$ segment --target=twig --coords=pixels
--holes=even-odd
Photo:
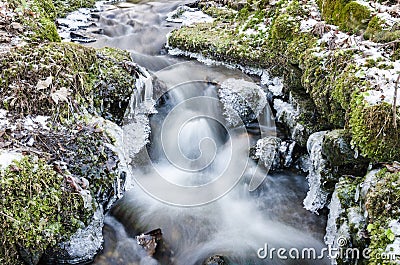
[[[17,220],[10,216],[6,214],[1,211],[0,210],[0,214],[8,218],[17,223],[19,223],[21,222]]]
[[[400,79],[400,74],[398,74],[397,81],[396,79],[395,86],[393,102],[393,126],[396,131],[397,129],[397,92]],[[397,134],[395,134],[396,136],[397,138]]]
[[[379,44],[380,47],[387,46],[398,43],[400,43],[400,40],[395,40],[390,42]]]

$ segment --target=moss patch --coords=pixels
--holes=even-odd
[[[16,264],[21,249],[39,258],[41,253],[49,246],[54,246],[59,240],[68,238],[77,228],[81,227],[81,220],[86,220],[90,212],[84,211],[82,205],[82,200],[80,195],[62,189],[63,177],[56,172],[44,161],[31,156],[23,158],[22,160],[11,165],[1,172],[0,179],[0,203],[1,201],[0,220],[1,228],[0,239],[2,243],[0,247],[0,261],[4,264]]]
[[[347,3],[341,11],[339,17],[338,23],[341,29],[353,33],[360,33],[361,30],[366,30],[367,26],[370,19],[370,12],[368,8],[354,1]]]
[[[317,108],[322,116],[326,117],[333,126],[337,128],[342,128],[345,126],[348,108],[350,104],[351,95],[356,89],[360,87],[361,80],[354,75],[356,71],[356,67],[351,64],[354,51],[347,51],[333,52],[329,53],[327,58],[315,55],[315,51],[311,50],[305,56],[301,67],[304,71],[302,78],[302,84],[313,99]]]
[[[388,244],[392,243],[394,239],[394,235],[388,226],[390,220],[398,220],[400,217],[400,173],[390,173],[383,169],[377,175],[378,181],[375,187],[372,188],[367,195],[366,207],[369,215],[369,220],[368,231],[370,235],[370,248],[372,251],[370,254],[371,258],[368,264],[396,264],[387,259],[383,259],[382,255],[385,251]]]
[[[131,95],[135,88],[135,83],[137,76],[136,67],[131,61],[129,53],[117,49],[105,48],[98,50],[71,43],[48,43],[39,45],[27,45],[20,49],[13,50],[0,59],[0,68],[4,69],[1,74],[0,85],[1,89],[0,96],[0,107],[24,116],[30,114],[50,115],[57,120],[64,121],[78,118],[87,111],[93,114],[97,114],[120,124]]]
[[[354,94],[352,101],[350,123],[349,125],[353,136],[353,143],[358,146],[363,154],[376,161],[391,161],[400,159],[400,130],[394,128],[392,121],[392,105],[385,103],[371,106],[366,102],[364,100],[364,94]]]
[[[94,6],[95,0],[82,1],[80,0],[26,0],[9,0],[8,2],[11,8],[13,8],[17,13],[19,15],[17,19],[25,27],[24,34],[29,41],[44,41],[57,42],[61,41],[54,22],[57,17],[63,17],[68,13],[82,7],[89,7]]]

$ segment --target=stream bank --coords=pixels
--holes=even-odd
[[[1,136],[0,145],[1,168],[0,187],[0,217],[1,229],[0,264],[73,263],[84,263],[92,260],[103,244],[102,230],[104,214],[116,199],[122,196],[126,173],[124,158],[121,154],[121,125],[132,96],[142,89],[139,81],[146,73],[133,62],[128,52],[111,48],[95,49],[72,43],[61,43],[54,20],[78,8],[93,6],[94,1],[34,1],[0,1],[1,58],[0,99],[1,116],[0,129]]]

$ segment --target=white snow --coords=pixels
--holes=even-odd
[[[12,151],[6,151],[2,150],[1,152],[0,150],[0,168],[2,168],[4,169],[10,165],[11,165],[14,160],[18,161],[22,159],[23,157],[24,156],[20,153]]]
[[[33,117],[34,116],[29,116],[25,118],[24,125],[25,128],[29,130],[33,130],[39,128],[39,127],[42,129],[49,130],[51,129],[47,126],[47,122],[50,117],[46,116],[41,116],[40,115]]]
[[[308,32],[313,29],[316,24],[320,22],[312,18],[311,18],[307,20],[302,20],[301,23],[300,28],[301,32]]]
[[[400,236],[400,222],[397,220],[391,220],[389,224],[389,227],[391,230],[396,236]]]
[[[179,6],[176,10],[169,13],[166,20],[169,22],[180,23],[185,26],[191,25],[197,23],[210,23],[214,21],[214,19],[208,15],[197,9],[188,7],[186,6]]]
[[[5,126],[9,124],[7,117],[8,111],[3,109],[0,109],[0,127],[1,127]]]
[[[392,260],[390,261],[394,262],[390,264],[400,264],[400,238],[398,237],[396,238],[395,238],[394,242],[388,245],[387,246],[385,251],[387,251],[385,252],[391,256],[386,255]]]
[[[294,109],[292,105],[280,99],[274,99],[273,106],[277,113],[276,112],[276,116],[277,120],[281,120],[281,119],[285,113],[289,114],[290,116],[297,117],[298,113],[298,111]]]

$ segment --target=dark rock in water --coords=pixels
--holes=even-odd
[[[146,233],[136,236],[137,243],[145,249],[149,256],[153,256],[156,251],[157,246],[157,242],[159,242],[162,238],[162,234],[161,229],[156,229]]]
[[[96,39],[90,38],[82,34],[75,32],[70,32],[71,41],[75,42],[86,43],[96,42]]]
[[[203,265],[228,265],[228,263],[226,262],[224,257],[220,255],[215,255],[209,258],[204,261]]]
[[[92,13],[90,14],[91,18],[96,19],[100,19],[100,15],[97,13]]]

